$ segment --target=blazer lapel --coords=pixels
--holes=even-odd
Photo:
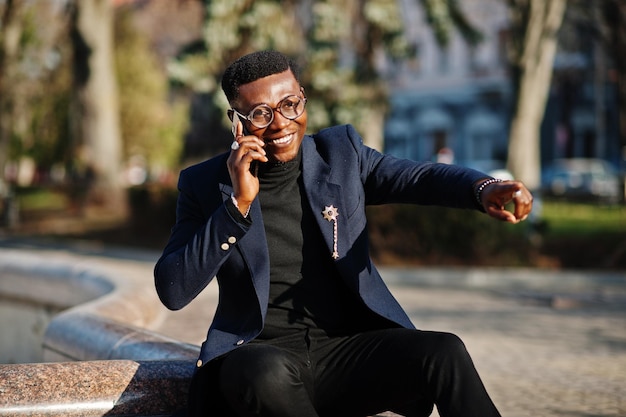
[[[348,222],[345,214],[343,196],[341,192],[341,185],[331,182],[331,168],[315,149],[315,144],[311,137],[305,136],[302,143],[303,159],[303,182],[307,198],[314,216],[321,231],[329,251],[329,256],[333,256],[336,260],[346,255],[346,251],[349,246],[349,231],[347,227]],[[336,216],[330,216],[325,212],[329,210],[336,210]],[[337,252],[338,258],[332,255]]]

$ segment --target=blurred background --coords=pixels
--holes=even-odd
[[[180,169],[227,150],[231,139],[225,111],[228,106],[219,87],[222,71],[237,57],[256,49],[277,49],[293,57],[302,66],[302,81],[308,95],[309,133],[333,124],[352,123],[369,146],[400,157],[466,165],[505,179],[522,179],[535,195],[535,210],[529,221],[513,226],[496,222],[479,213],[426,207],[390,206],[369,208],[373,257],[380,264],[514,266],[559,268],[626,269],[626,3],[622,0],[172,0],[0,0],[0,238],[76,239],[105,244],[161,250],[175,221],[176,183]]]

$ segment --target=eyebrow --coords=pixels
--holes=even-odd
[[[252,104],[250,108],[247,112],[243,112],[243,111],[240,113],[247,115],[255,108],[261,105],[266,105],[275,110],[276,106],[273,106],[266,102],[260,102],[258,103]],[[303,97],[300,97],[301,90],[299,90],[298,93],[290,93],[282,97],[277,103],[277,104],[281,102],[286,98],[292,96],[296,96],[301,98]]]

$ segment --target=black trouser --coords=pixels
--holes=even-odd
[[[405,329],[388,329],[368,332],[346,337],[328,337],[316,331],[307,331],[270,341],[254,342],[239,348],[198,370],[191,387],[190,410],[192,416],[335,417],[366,416],[385,411],[392,411],[405,416],[429,416],[436,403],[440,417],[495,417],[500,415],[489,397],[461,340],[453,334]]]

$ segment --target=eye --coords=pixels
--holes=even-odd
[[[283,101],[282,107],[285,108],[289,109],[293,109],[297,108],[300,102],[300,100],[296,98],[288,98]]]
[[[265,119],[269,118],[271,115],[272,111],[269,107],[265,106],[259,106],[252,110],[251,115],[252,118],[256,120]]]

